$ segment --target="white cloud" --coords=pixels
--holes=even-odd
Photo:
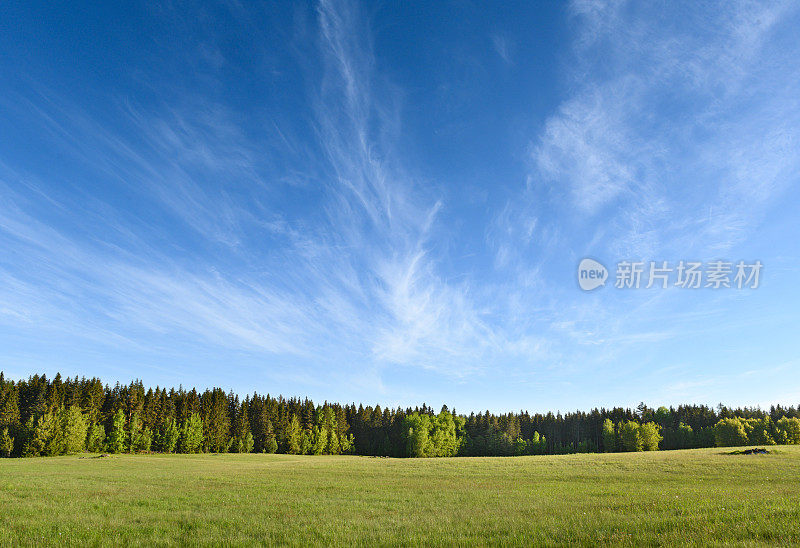
[[[781,24],[797,12],[790,2],[766,6],[744,2],[718,9],[696,6],[688,11],[673,5],[660,7],[622,2],[577,2],[572,5],[581,38],[575,51],[574,91],[548,120],[532,149],[536,180],[546,181],[565,192],[567,203],[555,204],[591,215],[604,211],[599,223],[609,223],[617,237],[609,246],[616,252],[645,255],[678,241],[700,252],[725,250],[744,239],[793,178],[800,156],[796,151],[800,88],[794,74],[797,47]]]

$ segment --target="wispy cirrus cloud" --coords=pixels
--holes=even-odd
[[[725,250],[744,238],[759,218],[765,204],[773,202],[788,184],[799,159],[789,144],[797,141],[797,87],[793,57],[786,54],[786,47],[797,49],[788,36],[784,22],[797,14],[791,2],[762,5],[744,2],[725,6],[732,9],[692,9],[677,17],[680,6],[640,6],[627,2],[574,2],[571,12],[579,26],[572,83],[576,90],[560,107],[557,114],[549,118],[539,139],[533,144],[532,155],[538,178],[568,189],[569,202],[560,205],[594,215],[613,207],[609,220],[618,235],[615,251],[652,253],[679,236],[685,246],[687,234],[700,230],[706,249]],[[753,135],[760,136],[754,147]]]
[[[37,326],[81,337],[102,323],[104,333],[122,333],[131,345],[148,332],[202,346],[239,348],[276,355],[345,362],[418,366],[459,377],[481,368],[486,352],[500,349],[492,331],[481,319],[467,284],[451,284],[442,278],[430,243],[437,238],[437,218],[444,205],[435,193],[417,187],[395,152],[397,107],[391,84],[376,71],[366,18],[353,3],[324,1],[319,4],[317,44],[324,72],[309,91],[316,141],[306,153],[311,176],[299,185],[308,189],[309,203],[283,210],[282,187],[296,182],[274,171],[282,148],[265,152],[263,139],[245,135],[231,106],[184,94],[180,102],[145,106],[129,101],[117,101],[114,125],[95,117],[43,88],[36,104],[29,102],[16,108],[49,133],[51,143],[70,154],[101,184],[122,186],[131,199],[142,203],[135,216],[124,203],[110,203],[100,193],[83,195],[78,203],[66,192],[51,198],[52,214],[68,219],[66,225],[41,220],[30,194],[37,184],[20,185],[27,175],[7,170],[2,197],[12,205],[1,216],[5,248],[17,252],[16,272],[7,271],[3,295],[9,323],[23,310]],[[267,128],[287,149],[294,148],[274,121]],[[86,213],[80,221],[67,217],[78,207]],[[20,276],[24,264],[31,264],[31,276]]]
[[[1,128],[14,127],[15,139],[0,143],[0,340],[13,349],[3,362],[43,363],[31,341],[40,340],[97,364],[127,357],[150,364],[201,361],[232,376],[238,366],[281,382],[317,387],[357,386],[362,394],[371,388],[407,401],[457,387],[478,394],[492,382],[496,401],[517,390],[516,401],[529,401],[528,388],[554,402],[554,385],[591,403],[601,387],[610,399],[637,380],[671,368],[690,384],[693,359],[672,350],[742,329],[731,302],[746,296],[703,294],[702,300],[674,292],[579,292],[574,279],[576,263],[586,255],[605,260],[715,258],[749,242],[796,182],[799,116],[793,4],[704,6],[651,5],[622,2],[574,2],[567,13],[568,35],[559,36],[561,11],[545,22],[526,14],[554,44],[572,43],[568,52],[538,53],[502,16],[487,23],[468,9],[451,22],[435,21],[442,34],[429,48],[414,48],[412,28],[425,28],[425,14],[375,10],[350,1],[324,0],[313,6],[218,4],[213,23],[205,9],[161,7],[148,10],[140,46],[119,76],[77,87],[89,96],[42,76],[0,85]],[[560,76],[559,85],[519,71],[529,70]],[[783,267],[789,273],[792,253],[785,252]]]
[[[800,158],[796,147],[800,117],[796,57],[786,53],[799,50],[789,28],[799,13],[791,3],[766,4],[738,3],[728,9],[696,6],[648,5],[620,2],[573,2],[570,9],[575,41],[564,79],[568,93],[530,141],[531,172],[521,194],[508,202],[487,231],[487,242],[495,252],[495,267],[518,282],[506,285],[507,310],[528,311],[527,329],[547,333],[552,351],[546,363],[583,363],[582,368],[613,376],[640,371],[657,348],[673,347],[699,333],[739,332],[751,319],[728,314],[727,294],[695,302],[675,293],[602,294],[588,299],[571,298],[557,274],[572,272],[580,258],[591,256],[607,260],[678,260],[689,256],[709,260],[755,241],[767,211],[779,205],[796,180]],[[536,288],[524,285],[525,273],[538,272]],[[634,356],[628,367],[618,365]]]

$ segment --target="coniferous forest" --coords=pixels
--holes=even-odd
[[[242,398],[218,388],[198,392],[194,389],[145,388],[140,381],[109,387],[97,379],[33,376],[21,381],[7,380],[0,371],[0,456],[44,456],[85,452],[247,452],[303,454],[348,454],[401,457],[497,456],[680,449],[721,446],[800,444],[800,413],[796,407],[773,407],[769,410],[688,405],[654,409],[642,404],[635,409],[595,409],[589,412],[533,414],[526,412],[493,414],[488,411],[466,415],[444,406],[438,412],[426,405],[408,409],[319,403],[304,399],[254,394]]]

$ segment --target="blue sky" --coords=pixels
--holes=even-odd
[[[616,405],[697,403],[745,405],[800,404],[799,314],[800,207],[800,13],[796,3],[503,3],[502,9],[460,2],[359,4],[327,0],[316,4],[230,2],[107,3],[5,2],[0,13],[0,369],[16,379],[35,373],[98,376],[108,382],[142,379],[147,385],[208,387],[388,405],[447,404],[460,410],[567,410]],[[618,261],[717,260],[763,262],[758,289],[615,289],[612,278]],[[587,293],[578,288],[576,267],[583,257],[596,258],[611,270],[612,283]]]

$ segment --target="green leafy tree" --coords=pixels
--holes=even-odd
[[[435,457],[454,456],[460,452],[465,441],[464,422],[463,417],[455,417],[444,408],[438,415],[432,416],[427,414],[413,413],[405,416],[403,420],[403,434],[405,441],[406,455],[412,457]],[[508,433],[504,433],[503,444],[506,454],[513,454],[515,449],[514,441]]]
[[[544,455],[547,450],[547,443],[546,438],[535,431],[532,436],[528,444],[530,454],[539,455]]]
[[[746,430],[749,443],[751,444],[764,445],[774,445],[775,442],[771,434],[772,428],[771,420],[767,417],[765,418],[754,418],[746,419],[742,421]]]
[[[734,447],[747,445],[748,441],[747,431],[741,419],[734,417],[730,417],[719,420],[714,427],[715,442],[718,447]]]
[[[125,430],[125,416],[122,409],[118,409],[113,416],[111,429],[106,439],[106,450],[110,453],[121,453],[125,451],[127,446],[127,434]]]
[[[349,454],[353,452],[355,445],[354,438],[352,434],[346,434],[340,437],[340,446],[342,454]]]
[[[421,415],[415,412],[405,416],[404,421],[404,433],[406,441],[406,454],[410,457],[424,457],[433,456],[433,445],[430,439],[430,417],[425,414]]]
[[[605,452],[614,452],[616,449],[616,439],[614,427],[613,423],[610,419],[606,418],[603,423],[602,428],[602,435],[603,447]]]
[[[621,445],[623,450],[629,452],[635,452],[644,450],[640,432],[640,426],[638,422],[631,420],[620,423],[618,430],[619,432]]]
[[[430,434],[433,456],[442,457],[454,456],[458,453],[463,437],[459,436],[459,426],[453,415],[446,410],[442,410],[439,414],[430,421],[431,430]],[[509,443],[512,453],[514,449],[514,441],[509,439]],[[460,426],[463,427],[463,420],[459,418]]]
[[[13,439],[12,456],[51,455],[77,451],[84,447],[94,451],[121,444],[116,451],[145,450],[149,446],[168,451],[193,445],[186,440],[196,437],[205,442],[199,450],[270,451],[331,454],[346,453],[399,456],[502,455],[657,449],[665,449],[749,444],[800,443],[800,408],[775,406],[768,411],[692,405],[654,409],[642,404],[635,410],[616,408],[564,414],[486,413],[459,415],[444,406],[438,415],[426,405],[410,410],[331,404],[316,406],[311,401],[253,394],[242,401],[218,388],[203,391],[146,389],[140,381],[113,387],[104,386],[102,381],[33,375],[26,380],[6,381],[0,371],[0,440],[8,454],[8,439]],[[195,413],[200,417],[200,436],[185,436],[189,419]],[[544,440],[534,429],[551,433],[554,440]],[[83,418],[87,424],[85,437],[81,436]]]
[[[661,426],[654,422],[648,422],[639,426],[639,436],[641,443],[641,450],[648,451],[657,451],[659,448],[659,444],[663,439],[660,433],[661,429]]]
[[[800,444],[800,418],[796,417],[792,418],[783,417],[776,422],[776,431],[778,443],[785,444]]]

